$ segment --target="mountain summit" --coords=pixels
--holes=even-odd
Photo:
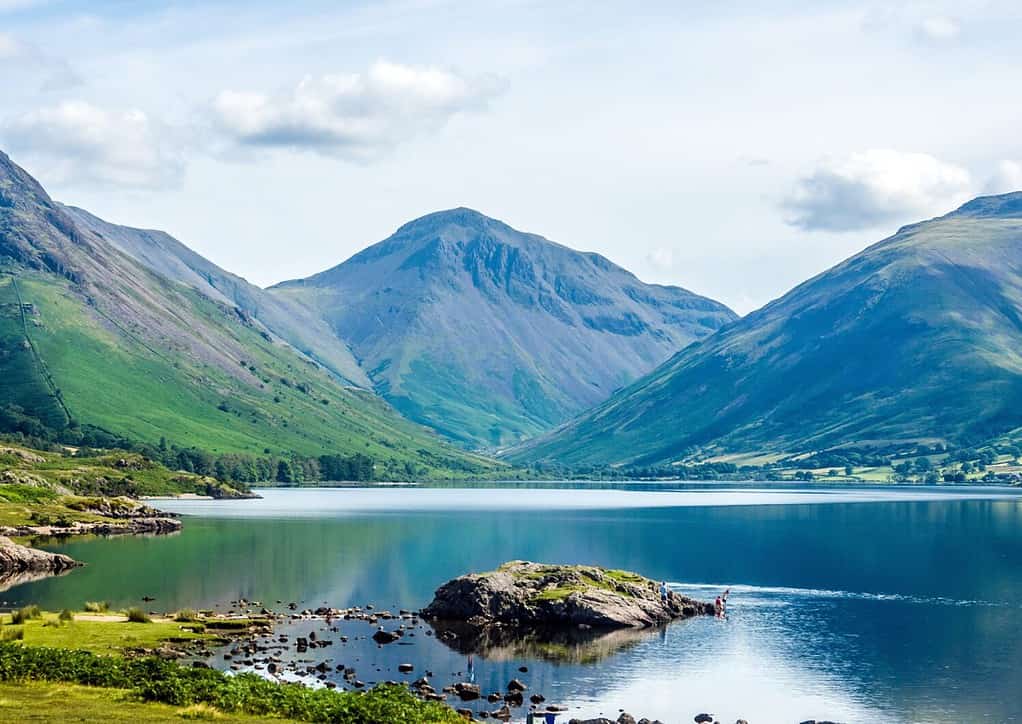
[[[958,445],[979,443],[1022,426],[1022,193],[979,198],[945,216],[910,226],[801,285],[779,299],[674,356],[654,372],[551,435],[524,446],[512,457],[570,462],[657,463],[708,455],[768,451],[801,453],[833,447],[945,442]]]
[[[353,350],[379,391],[404,414],[468,445],[502,446],[548,428],[607,398],[614,390],[650,370],[674,352],[737,318],[726,306],[680,288],[646,284],[598,254],[578,252],[464,207],[430,214],[403,225],[391,237],[360,252],[338,266],[308,278],[277,285],[271,292],[314,307]]]

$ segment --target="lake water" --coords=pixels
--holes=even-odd
[[[175,536],[84,540],[49,546],[89,563],[86,568],[0,593],[7,605],[34,602],[52,609],[105,599],[116,605],[137,604],[142,595],[155,596],[157,609],[209,606],[240,598],[342,607],[369,603],[392,610],[423,607],[439,584],[464,572],[489,570],[509,559],[585,563],[632,570],[672,582],[680,592],[710,600],[726,586],[732,587],[729,619],[700,618],[636,637],[598,641],[556,660],[547,649],[504,646],[475,655],[472,674],[485,691],[501,689],[515,675],[575,716],[618,715],[619,709],[668,722],[691,722],[694,714],[708,710],[722,721],[795,722],[813,718],[852,722],[1022,721],[1022,495],[1007,489],[919,488],[755,488],[669,485],[601,486],[514,486],[503,488],[390,488],[265,490],[263,501],[159,501],[157,506],[186,515],[184,532]],[[366,681],[400,678],[392,671],[402,659],[433,670],[440,685],[467,676],[468,658],[419,630],[410,647],[374,647],[356,624],[340,623],[354,640],[315,655],[356,666]],[[290,627],[302,634],[308,623]]]

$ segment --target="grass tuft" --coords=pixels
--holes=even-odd
[[[0,641],[5,642],[24,640],[24,628],[20,627],[4,627],[0,632]]]
[[[128,621],[134,623],[152,623],[152,619],[145,611],[138,607],[131,607],[125,611]]]
[[[90,613],[105,613],[109,611],[109,603],[105,601],[99,602],[92,601],[84,603],[84,611]]]
[[[12,612],[12,619],[11,623],[15,625],[20,625],[29,621],[42,618],[41,610],[38,606],[33,604],[21,608]]]
[[[178,611],[173,619],[177,622],[197,622],[200,620],[195,610],[190,608],[186,608]]]

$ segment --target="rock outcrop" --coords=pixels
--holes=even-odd
[[[0,574],[60,573],[81,565],[83,565],[66,555],[47,552],[17,544],[7,537],[0,536]]]
[[[422,611],[422,615],[430,620],[462,621],[475,626],[501,625],[542,626],[576,626],[596,628],[641,628],[666,624],[674,620],[714,612],[713,604],[698,601],[670,592],[662,599],[657,583],[634,573],[588,566],[548,565],[514,560],[489,573],[466,575],[447,582],[436,591],[433,601]]]
[[[55,537],[90,534],[95,535],[162,534],[176,533],[182,529],[182,522],[174,517],[149,517],[127,518],[110,521],[101,521],[91,522],[75,521],[65,525],[36,525],[0,526],[0,535]]]

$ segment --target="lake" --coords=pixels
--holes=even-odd
[[[47,546],[89,563],[86,568],[0,593],[7,605],[35,602],[51,610],[95,600],[134,606],[143,595],[156,596],[156,609],[210,606],[241,598],[269,603],[297,601],[300,607],[374,605],[392,610],[423,607],[441,582],[466,572],[489,570],[510,559],[604,565],[667,580],[682,593],[710,600],[730,585],[729,619],[700,618],[642,635],[594,642],[564,655],[537,647],[498,646],[472,657],[472,675],[485,691],[500,689],[515,675],[575,716],[617,716],[620,709],[667,722],[691,722],[694,713],[709,711],[723,721],[796,722],[811,718],[853,722],[1022,721],[1022,494],[997,488],[867,488],[545,484],[501,486],[261,490],[262,501],[156,501],[156,506],[185,515],[183,533],[171,536],[76,540]],[[399,677],[392,670],[405,658],[434,671],[440,685],[467,675],[468,657],[418,630],[412,648],[375,647],[355,624],[341,623],[354,640],[318,655],[354,665],[368,681]]]

